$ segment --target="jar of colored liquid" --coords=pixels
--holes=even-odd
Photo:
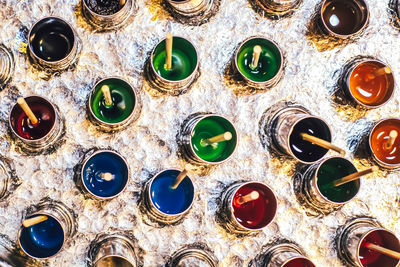
[[[371,151],[372,157],[376,163],[385,168],[391,169],[395,169],[400,167],[400,149],[399,151],[400,143],[400,119],[396,118],[387,118],[382,120],[375,124],[369,135],[369,151]],[[392,145],[390,145],[390,135],[392,131],[397,132],[399,136],[396,137]]]
[[[12,54],[11,50],[10,50],[2,44],[0,44],[0,91],[3,90],[10,81],[14,72],[15,67],[14,58],[13,54]]]
[[[182,37],[173,36],[172,55],[172,64],[171,69],[166,69],[166,39],[164,39],[157,44],[153,50],[150,57],[147,76],[149,83],[162,92],[173,94],[177,92],[182,92],[188,88],[194,81],[197,77],[199,70],[198,54],[195,46],[188,40]]]
[[[236,51],[233,64],[234,70],[241,75],[248,85],[260,89],[264,89],[269,88],[277,84],[282,77],[284,60],[280,49],[275,42],[272,41],[263,37],[254,36],[247,39],[241,43]],[[253,56],[255,46],[261,47],[261,51],[257,65],[258,66],[253,66]]]
[[[214,267],[218,267],[218,260],[209,248],[205,244],[199,243],[195,243],[197,244],[192,244],[184,247],[173,253],[173,254],[165,265],[165,267],[188,266]]]
[[[369,18],[369,11],[368,6],[365,0],[324,0],[321,5],[320,14],[320,24],[323,31],[335,37],[340,38],[347,38],[353,35],[359,34],[365,29],[368,24]]]
[[[203,114],[194,117],[186,122],[182,127],[181,143],[182,143],[185,159],[192,163],[205,165],[209,164],[213,165],[221,163],[229,159],[233,154],[236,149],[237,143],[237,134],[234,126],[229,120],[221,116],[214,114]],[[231,138],[230,140],[209,144],[205,144],[205,140],[225,133],[227,132],[231,133]]]
[[[188,0],[184,1],[180,0],[167,0],[167,1],[174,11],[180,15],[187,17],[191,17],[200,15],[206,13],[212,7],[213,1],[214,0]]]
[[[309,111],[300,105],[292,103],[276,103],[277,108],[271,107],[273,111],[269,119],[264,121],[260,131],[266,136],[270,136],[271,149],[283,154],[289,155],[298,161],[307,164],[315,163],[325,156],[328,150],[303,139],[300,134],[305,133],[311,135],[329,142],[331,142],[332,138],[330,128],[324,120],[318,117],[311,115]]]
[[[130,174],[128,165],[125,159],[118,153],[111,150],[99,150],[89,155],[87,154],[84,159],[80,173],[80,180],[78,185],[95,198],[102,200],[106,200],[114,198],[123,192],[127,185],[129,180]]]
[[[19,105],[15,104],[10,113],[9,118],[9,126],[16,141],[26,152],[37,154],[50,152],[54,151],[56,145],[60,143],[64,134],[64,123],[60,116],[58,108],[48,100],[46,98],[39,96],[30,96],[25,98],[25,100],[32,111],[39,121],[37,125],[32,125],[28,117]]]
[[[382,254],[365,246],[369,243],[395,251],[400,252],[400,241],[392,232],[386,229],[382,228],[380,224],[370,218],[357,218],[349,222],[344,226],[342,228],[337,238],[337,250],[340,258],[349,265],[363,267],[378,267],[382,266],[389,267],[394,267],[399,265],[400,261],[398,260]]]
[[[363,106],[369,108],[376,108],[381,106],[388,102],[393,97],[395,86],[395,81],[392,73],[385,73],[390,70],[387,64],[375,59],[362,59],[353,61],[350,67],[346,73],[344,78],[346,82],[345,91],[354,101]]]
[[[246,182],[244,183],[237,183],[228,188],[224,193],[222,197],[222,211],[224,212],[227,219],[224,226],[230,232],[238,234],[246,234],[254,231],[261,230],[270,224],[275,217],[277,208],[277,200],[272,190],[266,185],[260,182]],[[257,198],[253,199],[251,197],[255,192]],[[248,199],[246,200],[246,195]]]
[[[67,69],[68,67],[77,62],[80,52],[81,41],[72,27],[72,26],[62,19],[57,17],[46,17],[36,22],[30,30],[28,37],[28,55],[34,66],[40,69],[48,70],[53,72]]]
[[[35,207],[35,211],[27,214],[24,220],[40,216],[45,216],[47,219],[29,227],[21,226],[18,235],[18,243],[20,247],[25,253],[28,256],[37,259],[44,259],[52,257],[59,253],[62,249],[65,243],[67,243],[74,235],[76,231],[76,224],[74,215],[71,210],[66,207],[63,203],[50,200],[46,200]]]
[[[312,207],[324,213],[328,213],[341,207],[355,197],[359,191],[360,187],[360,180],[356,180],[339,186],[334,186],[333,182],[357,171],[356,167],[347,159],[340,157],[329,157],[308,167],[304,172],[302,176],[302,187],[306,202]]]
[[[133,12],[134,6],[134,0],[127,0],[123,1],[117,0],[111,0],[107,1],[99,0],[82,0],[82,13],[88,22],[94,27],[100,30],[110,30],[118,28],[122,26],[128,19]]]
[[[302,0],[287,0],[283,1],[279,0],[255,0],[255,3],[259,6],[266,12],[266,16],[273,19],[280,19],[282,18],[291,16],[300,5],[302,2]]]
[[[132,267],[143,266],[139,264],[140,261],[138,253],[138,248],[135,240],[131,238],[127,235],[122,233],[118,233],[105,234],[103,233],[98,235],[92,242],[89,248],[88,256],[89,262],[89,266],[100,267]]]
[[[141,101],[137,92],[128,82],[120,78],[114,77],[110,77],[101,80],[94,86],[89,97],[88,106],[88,112],[90,120],[103,131],[108,132],[112,132],[124,129],[130,124],[139,118],[141,110]],[[102,90],[103,86],[107,86],[109,88],[112,100],[112,105],[107,105],[104,94]]]
[[[146,209],[149,217],[153,220],[162,224],[168,224],[175,223],[182,219],[189,211],[194,201],[194,188],[193,183],[189,176],[186,176],[178,186],[177,188],[173,189],[172,186],[181,171],[176,169],[167,169],[156,174],[146,185],[144,191],[144,206]]]
[[[262,252],[253,262],[252,260],[253,265],[248,266],[260,267],[258,266],[269,267],[315,267],[311,260],[307,258],[302,250],[295,243],[284,242],[279,244],[266,247],[264,252]]]

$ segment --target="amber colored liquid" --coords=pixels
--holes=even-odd
[[[377,125],[371,135],[370,142],[372,151],[377,158],[381,161],[388,164],[396,164],[400,163],[400,121],[393,119],[389,119],[384,121],[383,121]],[[399,135],[396,139],[392,147],[388,148],[387,144],[390,138],[389,134],[391,130],[396,130]]]
[[[353,96],[360,102],[367,105],[380,105],[386,101],[389,89],[390,83],[387,75],[382,75],[376,76],[372,73],[382,67],[377,64],[372,62],[364,62],[355,68],[350,77],[349,82],[349,88]]]

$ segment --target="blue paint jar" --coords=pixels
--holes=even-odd
[[[171,188],[181,171],[176,169],[167,169],[155,175],[147,184],[145,190],[145,206],[147,209],[151,218],[162,223],[173,223],[179,221],[190,209],[193,203],[194,197],[194,188],[193,183],[189,176],[185,177],[176,189]]]
[[[84,189],[96,198],[105,199],[110,199],[115,197],[123,191],[127,185],[129,177],[129,170],[126,160],[119,154],[110,150],[99,150],[88,157],[83,165],[81,172],[81,179]]]
[[[51,257],[57,254],[61,249],[64,243],[64,231],[62,226],[60,222],[55,218],[48,214],[36,214],[26,218],[31,218],[39,216],[44,215],[48,217],[48,219],[44,221],[29,227],[22,227],[19,234],[19,243],[23,251],[30,256],[37,258],[46,258]]]

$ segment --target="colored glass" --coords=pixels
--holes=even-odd
[[[151,184],[150,191],[150,197],[155,207],[160,211],[166,214],[174,215],[182,213],[190,207],[193,201],[194,197],[194,188],[191,180],[186,177],[179,185],[175,190],[171,188],[180,172],[181,171],[175,170],[166,170],[157,175],[154,179]]]
[[[341,203],[348,201],[354,197],[358,193],[360,185],[359,179],[336,187],[332,185],[332,182],[353,173],[357,172],[357,169],[349,161],[342,158],[330,158],[321,164],[318,171],[317,176],[317,185],[322,195],[331,201]]]
[[[400,125],[400,120],[396,119],[389,119],[381,121],[379,124],[377,124],[371,134],[370,143],[372,151],[377,158],[381,161],[387,164],[400,164],[400,149],[399,151],[400,143],[400,136],[397,137],[394,143],[391,147],[388,147],[387,144],[390,138],[390,133],[393,129],[400,135]]]
[[[322,14],[323,19],[327,27],[333,32],[337,34],[344,35],[349,35],[355,33],[361,29],[366,19],[362,9],[354,0],[330,0],[332,1],[327,1],[327,3],[324,7]]]
[[[158,44],[154,51],[152,62],[155,71],[163,78],[167,80],[174,81],[180,81],[185,79],[193,73],[196,68],[197,64],[197,54],[195,49],[193,45],[188,41],[180,37],[173,37],[172,61],[172,65],[171,69],[166,69],[165,62],[166,64],[166,41],[164,40]]]
[[[110,78],[104,80],[97,84],[91,97],[91,107],[94,115],[101,121],[107,123],[119,123],[127,119],[132,113],[134,109],[136,103],[135,94],[133,90],[130,85],[126,82],[120,79],[116,78]],[[103,85],[109,86],[113,103],[112,107],[105,104],[105,100],[104,95],[101,89]]]
[[[275,216],[277,207],[276,199],[273,193],[270,189],[263,185],[258,183],[249,183],[244,185],[238,189],[233,197],[233,213],[237,221],[243,226],[250,229],[259,229],[267,225],[272,221]],[[259,193],[258,199],[254,200],[241,204],[238,201],[239,198],[254,192],[255,191]]]
[[[115,196],[121,192],[125,187],[127,183],[129,178],[129,174],[128,167],[123,159],[118,155],[112,152],[104,151],[93,155],[85,164],[82,171],[83,181],[87,189],[93,194],[100,197],[111,197]],[[102,175],[108,173],[114,177],[109,181],[102,178]]]
[[[242,45],[238,53],[237,60],[237,64],[240,72],[246,77],[250,80],[256,82],[262,82],[267,81],[273,78],[278,72],[282,63],[281,54],[279,50],[275,44],[265,39],[259,38],[255,38],[248,41]],[[256,45],[261,46],[262,50],[257,67],[255,68],[251,67],[253,56],[253,50]]]
[[[331,136],[329,128],[322,120],[315,118],[305,118],[300,121],[294,126],[289,138],[289,142],[290,148],[293,154],[299,159],[306,162],[313,162],[321,158],[326,154],[328,150],[303,139],[300,134],[302,133],[306,133],[308,134],[330,142],[331,140]]]
[[[74,35],[73,31],[69,25],[65,22],[57,18],[52,17],[50,18],[46,18],[38,22],[32,29],[30,34],[31,48],[34,53],[43,60],[52,62],[60,60],[66,57],[71,51],[74,44]]]
[[[45,136],[50,132],[53,127],[55,123],[56,115],[55,111],[52,105],[46,100],[43,98],[34,96],[25,98],[26,102],[33,112],[36,117],[39,121],[37,125],[32,125],[29,119],[23,110],[17,105],[13,109],[11,115],[11,123],[12,127],[17,134],[21,137],[25,139],[32,140],[37,140]]]
[[[237,137],[236,132],[232,124],[227,120],[221,117],[215,116],[211,116],[201,119],[195,126],[191,137],[192,145],[193,149],[197,156],[205,161],[214,162],[222,161],[226,159],[233,153],[236,146]],[[225,141],[208,145],[205,144],[201,141],[224,133],[228,131],[232,133],[232,139],[228,141]]]
[[[64,232],[61,225],[57,220],[50,216],[46,214],[48,219],[35,225],[28,227],[23,227],[19,237],[19,241],[23,249],[28,253],[33,256],[37,258],[45,258],[50,257],[54,255],[62,248],[64,241]]]
[[[292,260],[291,260],[287,263],[286,263],[281,267],[315,267],[315,266],[310,260],[303,258],[297,258]]]
[[[373,73],[384,66],[378,62],[370,61],[368,62],[364,62],[358,65],[352,72],[349,81],[349,88],[352,95],[360,102],[367,105],[376,106],[382,104],[388,100],[394,90],[390,90],[391,81],[389,75],[383,75],[375,76]]]

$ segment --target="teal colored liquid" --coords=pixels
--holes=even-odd
[[[356,168],[348,161],[340,158],[331,158],[326,161],[321,165],[317,174],[318,179],[317,181],[317,185],[321,192],[325,197],[331,201],[340,203],[348,201],[354,197],[358,193],[360,185],[359,180],[353,181],[336,187],[332,185],[333,181],[334,181],[344,177],[350,174],[357,172]]]
[[[235,148],[236,144],[236,133],[232,125],[226,120],[222,118],[218,117],[208,117],[199,121],[195,127],[191,138],[192,142],[192,146],[197,156],[205,161],[214,162],[222,161],[228,158],[233,152]],[[233,136],[231,140],[212,144],[208,145],[201,141],[224,133],[229,130]]]
[[[191,73],[191,66],[190,61],[187,55],[182,51],[177,49],[173,49],[172,56],[172,65],[171,69],[165,69],[166,55],[166,51],[163,51],[154,57],[153,63],[156,71],[159,75],[165,79],[169,80],[176,81],[182,80],[188,77]]]
[[[278,72],[280,68],[281,64],[281,56],[278,48],[272,43],[264,39],[257,38],[250,40],[243,45],[240,50],[237,57],[237,64],[240,72],[251,81],[260,82],[264,82],[269,80],[273,78]],[[253,51],[255,45],[260,45],[262,49],[259,60],[258,64],[256,68],[252,68]]]
[[[92,96],[91,103],[92,110],[95,116],[101,121],[108,123],[119,123],[123,121],[129,117],[132,113],[134,109],[135,105],[135,95],[132,89],[129,84],[119,79],[111,78],[103,81],[97,85],[94,92]],[[113,102],[113,106],[107,106],[105,103],[104,95],[101,89],[102,85],[108,85],[110,89]]]
[[[180,37],[173,37],[172,54],[172,64],[171,69],[166,69],[166,44],[165,40],[164,40],[158,44],[153,53],[152,63],[155,71],[163,78],[170,81],[180,81],[185,79],[191,75],[195,71],[197,64],[197,53],[193,45],[188,41]]]

